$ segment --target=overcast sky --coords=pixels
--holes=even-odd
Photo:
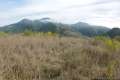
[[[24,18],[33,19],[39,19],[45,17],[49,17],[58,21],[66,23],[73,23],[81,21],[81,22],[85,22],[96,25],[101,25],[111,27],[120,27],[120,0],[0,0],[0,26],[1,26],[16,22]]]

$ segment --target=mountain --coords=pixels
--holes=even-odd
[[[109,31],[110,29],[106,27],[100,26],[98,26],[90,25],[86,23],[80,22],[73,24],[69,25],[71,24],[67,24],[59,23],[52,19],[48,18],[41,18],[43,19],[35,20],[24,19],[16,23],[1,27],[0,26],[0,31],[15,33],[20,33],[26,31],[24,30],[28,30],[40,32],[54,32],[62,35],[69,36],[81,36],[79,35],[87,36],[91,37],[103,34]]]
[[[112,38],[117,37],[115,36],[120,36],[120,28],[114,28],[112,29],[105,34]]]
[[[1,27],[0,30],[0,31],[9,32],[17,33],[22,32],[26,29],[31,29],[32,25],[32,21],[27,19],[24,19],[20,21],[20,22],[12,24],[5,26]]]
[[[48,18],[41,18],[43,19],[36,20],[32,20],[24,19],[16,23],[9,25],[1,27],[0,26],[0,31],[8,32],[13,33],[21,33],[27,30],[29,30],[37,32],[51,32],[60,34],[64,36],[71,36],[75,35],[73,36],[77,35],[75,36],[80,35],[75,32],[73,32],[69,26],[70,25],[59,23],[58,24],[55,20]]]
[[[100,35],[110,30],[109,28],[101,26],[97,26],[86,24],[88,23],[79,22],[77,23],[72,25],[73,30],[76,31],[77,31],[86,36],[90,36],[89,37]]]
[[[50,32],[55,32],[57,27],[56,26],[54,23],[45,21],[44,23],[43,20],[34,20],[34,21],[26,19],[24,19],[20,21],[20,22],[6,26],[0,28],[0,31],[11,32],[17,33],[24,32],[26,30],[39,31],[45,32],[52,31]]]

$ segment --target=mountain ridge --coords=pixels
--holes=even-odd
[[[54,32],[64,35],[68,35],[72,33],[76,34],[77,35],[81,35],[85,36],[92,37],[100,35],[107,33],[108,34],[111,29],[107,27],[103,26],[90,25],[90,24],[83,22],[79,22],[72,24],[66,24],[58,22],[52,19],[47,17],[48,18],[44,18],[37,20],[39,19],[35,20],[23,19],[20,21],[16,23],[1,27],[0,26],[0,31],[9,32],[16,33],[20,33],[25,31],[26,30],[30,30],[40,32]]]

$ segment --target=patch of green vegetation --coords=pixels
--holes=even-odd
[[[30,36],[35,35],[33,34],[35,33],[30,30],[25,30],[25,32],[23,32],[23,35],[26,36]]]
[[[95,40],[103,40],[103,41],[107,39],[109,37],[101,36],[97,36],[96,35]]]
[[[116,40],[108,37],[102,36],[99,36],[95,37],[95,40],[99,40],[103,42],[108,48],[110,50],[114,51],[118,48],[120,47],[120,43]]]
[[[61,72],[61,68],[57,65],[55,65],[45,64],[41,66],[41,77],[46,80],[52,80],[50,79],[56,80],[59,76],[60,78]]]
[[[0,37],[4,37],[8,35],[8,33],[4,32],[0,32]]]
[[[107,46],[112,50],[115,50],[116,49],[116,45],[113,40],[109,39],[107,39],[104,41],[106,45]]]
[[[30,30],[26,30],[23,34],[25,36],[57,36],[57,33],[51,32],[34,32]]]
[[[57,36],[57,33],[49,32],[43,33],[47,36]]]

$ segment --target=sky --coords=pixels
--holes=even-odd
[[[45,17],[49,17],[58,21],[65,23],[70,23],[70,24],[78,22],[85,22],[93,25],[97,25],[106,26],[111,28],[116,27],[120,27],[120,0],[0,0],[0,26],[6,25],[17,22],[25,18],[33,20],[36,19],[40,19]]]

